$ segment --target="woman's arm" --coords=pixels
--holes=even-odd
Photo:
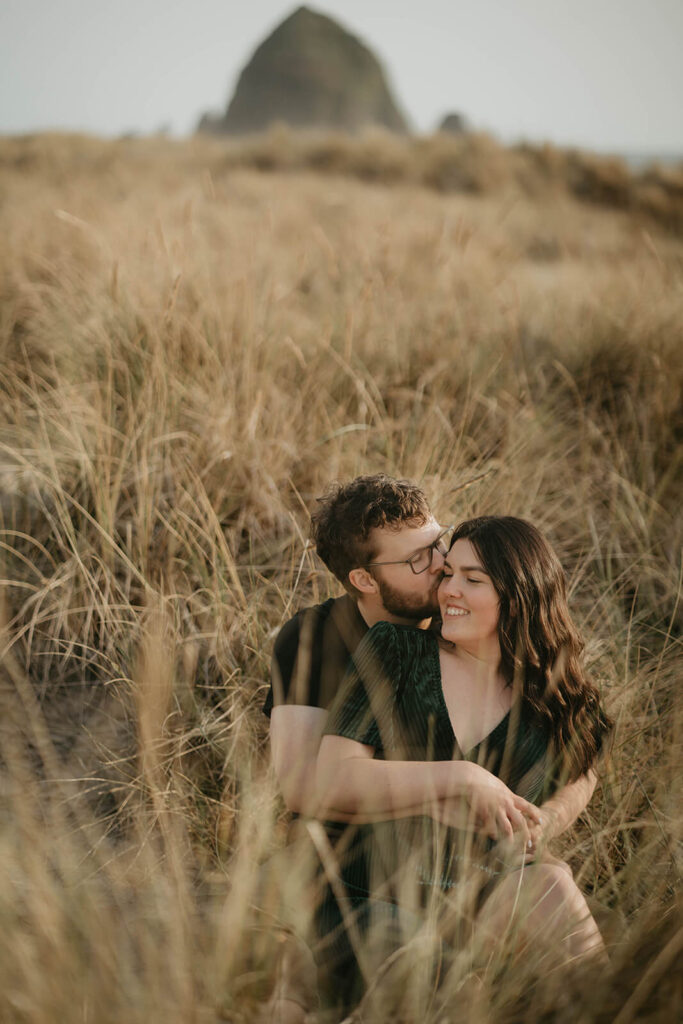
[[[497,778],[477,764],[466,761],[419,762],[373,760],[374,747],[341,736],[327,734],[322,740],[316,768],[316,817],[353,816],[353,820],[376,820],[383,817],[402,817],[414,814],[428,814],[447,824],[475,829],[495,838],[527,832],[527,818],[538,825],[540,818],[538,809],[512,792]]]
[[[581,812],[585,809],[593,794],[597,781],[597,776],[593,769],[589,769],[586,773],[573,782],[567,784],[559,790],[539,808],[542,820],[541,825],[531,829],[531,838],[534,848],[542,842],[548,842],[571,826]]]

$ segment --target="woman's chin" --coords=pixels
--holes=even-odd
[[[467,635],[460,623],[460,627],[453,623],[442,622],[441,636],[445,640],[454,643],[459,642],[463,642]]]

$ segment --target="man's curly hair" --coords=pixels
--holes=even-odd
[[[371,532],[377,528],[399,529],[402,525],[421,526],[429,520],[431,512],[423,491],[409,481],[394,479],[384,474],[359,476],[347,484],[334,483],[318,501],[318,508],[311,516],[311,536],[320,558],[354,598],[359,594],[348,579],[350,571],[371,561],[378,555],[371,539]]]

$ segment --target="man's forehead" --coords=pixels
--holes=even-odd
[[[423,523],[403,523],[399,525],[389,525],[373,529],[372,534],[373,547],[377,550],[376,560],[385,560],[408,558],[418,549],[431,543],[436,537],[440,528],[436,520],[432,516]]]

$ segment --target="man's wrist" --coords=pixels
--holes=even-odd
[[[456,798],[468,795],[475,784],[481,784],[485,782],[487,773],[485,769],[473,762],[462,760],[461,761],[441,762],[438,768],[438,774],[435,779],[436,801],[452,798]]]

